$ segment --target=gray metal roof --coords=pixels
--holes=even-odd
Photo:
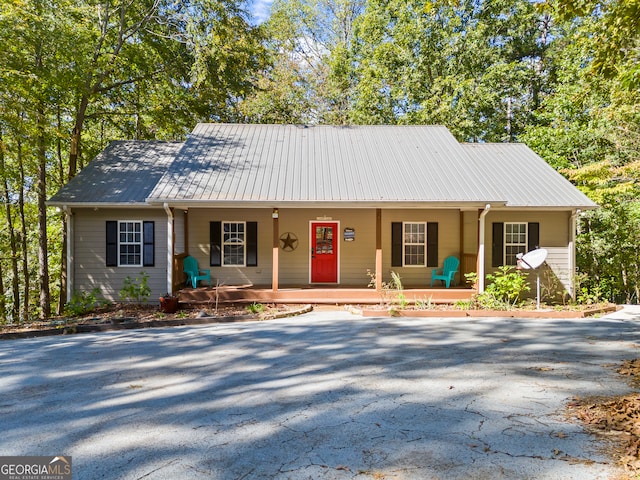
[[[493,184],[478,181],[477,172],[469,167],[470,159],[449,131],[444,126],[359,126],[355,127],[225,124],[199,124],[190,135],[175,161],[150,195],[149,202],[175,202],[185,204],[230,202],[293,203],[340,203],[349,202],[372,203],[478,203],[503,200],[503,194],[493,188]]]
[[[598,206],[593,202],[526,145],[521,143],[489,143],[487,144],[461,144],[474,163],[479,180],[486,183],[490,183],[506,197],[507,206],[538,207],[559,207],[594,208]]]
[[[145,204],[146,199],[166,171],[183,144],[179,142],[137,141],[115,141],[110,144],[74,178],[52,197],[48,201],[48,205],[81,204],[91,205],[118,204]]]
[[[185,143],[134,141],[113,142],[71,181],[49,200],[49,205],[132,205],[168,203],[181,206],[293,206],[316,205],[335,206],[440,207],[483,206],[488,203],[518,207],[561,208],[593,208],[597,206],[524,144],[459,144],[444,126],[313,126],[222,124],[198,124]]]

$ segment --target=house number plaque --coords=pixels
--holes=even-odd
[[[355,241],[355,229],[350,227],[348,227],[344,229],[343,237],[345,241],[351,242],[350,241]]]

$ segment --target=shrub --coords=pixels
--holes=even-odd
[[[506,310],[518,305],[522,302],[521,295],[530,290],[527,280],[526,274],[509,266],[501,266],[495,274],[490,274],[485,277],[490,282],[482,293],[476,295],[474,299],[481,308],[501,310]],[[466,274],[467,279],[474,283],[477,283],[477,273]]]
[[[415,305],[416,309],[421,310],[431,310],[435,308],[435,306],[432,300],[432,296],[427,299],[415,299]]]
[[[119,297],[124,301],[139,303],[146,303],[151,294],[151,290],[148,284],[148,275],[144,272],[140,272],[140,276],[133,279],[128,275],[125,279],[123,285],[119,293]]]
[[[397,272],[391,270],[391,281],[387,282],[382,282],[382,296],[386,304],[394,303],[398,305],[399,308],[405,308],[409,303],[404,293],[401,278]],[[367,274],[370,278],[368,286],[375,288],[376,284],[376,274],[368,269]]]
[[[259,314],[263,312],[265,308],[263,304],[255,302],[247,306],[247,309],[250,313],[255,314]]]
[[[71,300],[65,304],[64,310],[66,315],[76,316],[81,315],[98,307],[109,304],[110,302],[102,297],[100,289],[96,287],[89,292],[83,292],[75,291],[72,296]]]

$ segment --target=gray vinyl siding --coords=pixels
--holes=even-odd
[[[339,254],[339,284],[343,286],[366,287],[369,282],[367,270],[375,271],[375,229],[376,221],[375,210],[305,209],[286,209],[280,211],[280,233],[294,232],[299,240],[299,248],[292,252],[285,252],[281,250],[279,254],[280,264],[280,282],[298,285],[306,285],[310,283],[311,241],[311,223],[317,221],[338,222],[338,235],[337,246]],[[351,242],[344,241],[344,228],[353,228],[355,232],[355,240]]]
[[[195,257],[202,268],[211,268],[212,278],[224,285],[249,285],[266,286],[271,285],[273,261],[273,222],[270,209],[191,209],[188,214],[189,218],[189,254]],[[290,232],[298,238],[298,247],[290,252],[279,249],[279,285],[301,286],[308,285],[310,280],[310,222],[322,218],[332,218],[330,221],[339,223],[339,283],[343,285],[365,287],[368,283],[367,269],[375,270],[375,210],[288,209],[279,209],[279,231],[280,235]],[[211,221],[258,221],[258,267],[209,267],[209,226]],[[347,226],[356,230],[356,240],[352,242],[344,242],[342,233]]]
[[[186,252],[185,237],[185,212],[181,209],[176,209],[174,212],[174,254],[180,254]]]
[[[391,280],[391,271],[394,271],[400,275],[404,287],[415,288],[427,288],[430,284],[432,272],[435,267],[419,267],[415,266],[397,267],[391,265],[391,222],[438,222],[438,266],[441,267],[445,258],[452,255],[460,258],[460,243],[459,239],[460,231],[460,212],[456,210],[416,210],[383,210],[382,215],[383,281],[387,282]]]
[[[491,265],[492,222],[538,222],[540,226],[540,243],[539,247],[547,250],[548,254],[545,267],[546,273],[541,272],[541,282],[551,283],[556,282],[570,292],[571,288],[571,273],[569,268],[570,212],[549,212],[525,210],[519,211],[496,210],[491,212],[486,216],[485,243],[485,271],[489,273],[496,271]],[[535,296],[535,288],[536,276],[533,272],[529,277],[531,289],[529,296]]]
[[[562,286],[566,292],[572,292],[572,283],[569,268],[569,251],[568,247],[546,247],[548,254],[546,262],[548,268],[544,269],[540,272],[541,284],[557,284]],[[531,275],[530,281],[532,282],[532,287],[535,280],[534,275]]]
[[[188,214],[189,238],[188,253],[197,259],[200,268],[207,268],[211,270],[212,282],[224,285],[252,285],[263,286],[271,284],[272,247],[272,222],[270,209],[190,209]],[[222,221],[243,222],[254,221],[258,222],[258,267],[244,267],[228,266],[214,267],[210,266],[210,225],[211,221]]]
[[[149,276],[148,283],[152,291],[148,303],[157,303],[159,296],[166,293],[167,285],[167,216],[163,209],[137,209],[74,209],[74,235],[73,240],[74,250],[73,289],[78,292],[90,292],[95,288],[99,288],[101,294],[104,298],[113,302],[119,302],[119,292],[127,275],[134,279],[143,271]],[[106,224],[107,220],[135,220],[155,222],[155,266],[151,267],[106,267]]]
[[[461,212],[463,219],[464,236],[463,243],[464,254],[477,254],[478,246],[478,221],[479,213],[475,209],[474,211],[465,211]]]

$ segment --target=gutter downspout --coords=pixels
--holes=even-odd
[[[67,243],[66,250],[67,264],[66,295],[67,301],[71,301],[74,289],[75,271],[73,270],[74,262],[73,254],[74,250],[73,231],[73,216],[70,207],[67,205],[63,205],[62,209],[66,217],[66,229]]]
[[[485,218],[491,208],[491,204],[487,204],[481,213],[479,219],[479,236],[478,259],[478,274],[477,283],[478,293],[484,292],[485,286]]]
[[[574,302],[576,298],[576,250],[575,246],[577,229],[577,217],[581,214],[581,209],[575,209],[570,217],[569,228],[569,238],[568,251],[569,271],[570,275],[569,282],[569,292]]]
[[[166,201],[163,205],[164,209],[167,214],[167,276],[166,274],[167,282],[167,287],[166,291],[171,294],[173,294],[173,252],[174,248],[173,233],[174,215]]]

